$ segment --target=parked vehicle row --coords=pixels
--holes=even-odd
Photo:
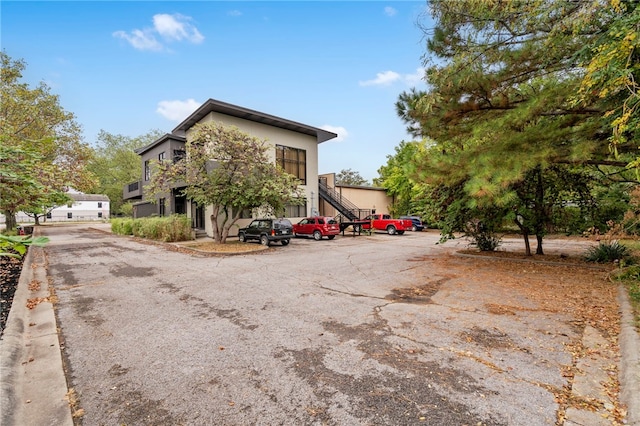
[[[319,242],[324,236],[331,240],[342,231],[340,224],[332,217],[317,216],[304,218],[296,224],[292,224],[287,218],[265,218],[255,219],[246,227],[239,230],[238,237],[240,242],[245,242],[253,240],[257,241],[268,247],[272,242],[279,242],[283,245],[288,245],[291,238],[301,236],[312,237]],[[389,214],[373,214],[358,222],[362,229],[368,230],[372,229],[387,232],[390,236],[395,234],[402,235],[406,230],[421,231],[425,228],[418,216],[404,216],[399,219],[393,219]]]

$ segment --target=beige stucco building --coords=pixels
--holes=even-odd
[[[337,185],[335,182],[335,173],[323,174],[319,176],[320,193],[321,197],[319,207],[319,214],[323,216],[330,216],[335,217],[339,215],[348,216],[347,210],[353,213],[353,217],[346,217],[349,219],[364,218],[371,213],[379,213],[388,214],[393,203],[393,198],[389,196],[384,188],[365,186]]]

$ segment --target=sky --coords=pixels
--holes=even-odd
[[[424,90],[424,35],[418,24],[429,27],[425,1],[67,1],[1,1],[0,6],[0,47],[14,60],[23,59],[26,65],[22,81],[33,87],[44,81],[59,98],[63,109],[73,113],[83,128],[85,142],[94,144],[100,131],[134,137],[156,129],[167,133],[210,98],[338,133],[338,138],[319,144],[319,173],[330,173],[350,168],[371,182],[402,140],[412,140],[395,111],[395,103],[402,92],[414,88]]]

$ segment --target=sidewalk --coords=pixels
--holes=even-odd
[[[0,387],[0,404],[2,408],[0,424],[8,426],[31,425],[53,425],[60,426],[73,425],[67,394],[68,390],[64,372],[53,304],[50,300],[50,292],[46,273],[44,249],[36,246],[29,248],[0,345],[0,375],[2,379]]]

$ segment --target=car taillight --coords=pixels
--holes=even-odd
[[[272,229],[271,231],[271,235],[274,236],[275,236],[275,230]]]

